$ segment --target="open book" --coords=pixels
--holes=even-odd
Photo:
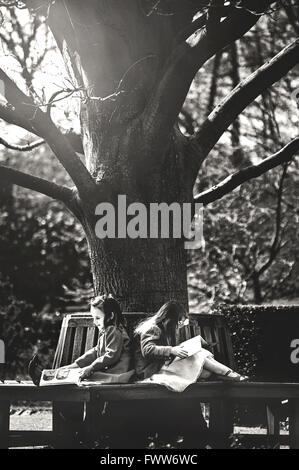
[[[74,385],[82,387],[92,386],[99,385],[106,383],[110,384],[115,383],[128,383],[134,374],[134,370],[129,371],[121,374],[109,374],[109,372],[96,372],[89,378],[82,380],[80,379],[80,375],[83,369],[77,368],[79,369],[45,370],[43,371],[40,383],[40,386],[45,387],[45,386],[70,385]]]
[[[62,370],[44,370],[41,377],[40,386],[47,386],[68,385],[78,385],[78,386],[82,384],[80,378],[81,369],[64,369]]]
[[[187,351],[188,355],[189,358],[202,350],[202,340],[201,336],[197,336],[195,337],[190,339],[180,344],[179,346],[183,347],[184,350]],[[176,361],[181,360],[181,358],[177,357],[173,360]]]

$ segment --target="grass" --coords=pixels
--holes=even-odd
[[[13,431],[52,431],[52,410],[50,405],[26,407],[24,406],[16,406],[12,407],[12,413],[10,419],[11,424],[9,428]],[[144,443],[144,448],[151,449],[179,449],[185,447],[184,437],[182,436],[171,442],[167,442],[163,441],[157,436],[152,437],[148,436]],[[246,448],[246,444],[239,434],[245,434],[255,436],[266,435],[266,429],[262,427],[243,427],[237,426],[235,429],[235,435],[232,441],[232,448],[237,449],[242,449]],[[87,446],[86,444],[81,443],[81,448],[88,448],[109,449],[117,448],[108,437]],[[281,433],[287,436],[287,431],[282,429]],[[263,446],[262,448],[267,448]]]

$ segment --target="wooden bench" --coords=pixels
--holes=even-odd
[[[98,340],[98,330],[94,326],[92,316],[88,312],[65,315],[62,326],[53,365],[56,368],[66,365],[72,362],[82,354],[96,345]],[[223,316],[219,315],[190,314],[191,321],[189,326],[180,330],[180,335],[176,340],[180,342],[200,334],[210,343],[216,343],[213,352],[216,358],[234,369],[235,366],[232,345],[226,322]],[[63,404],[56,403],[54,409],[54,418],[57,423],[56,428],[63,428],[63,417],[72,415],[72,409],[74,414],[74,407]],[[134,329],[137,324],[147,316],[147,314],[138,312],[132,313],[125,313],[126,322],[129,335],[134,339]],[[122,410],[122,405],[119,403],[114,405],[114,409],[118,404],[118,412],[114,413],[121,416],[121,421],[128,421],[128,414]],[[112,418],[109,422],[109,433],[116,434],[118,424],[113,425],[116,419]],[[83,415],[83,409],[77,405],[77,416]],[[151,403],[144,403],[144,408],[149,408]],[[171,395],[172,400],[176,394]],[[134,397],[130,400],[134,403]],[[91,410],[91,414],[97,414]],[[216,414],[216,404],[214,408]]]
[[[53,364],[53,368],[62,367],[72,362],[81,355],[96,345],[98,340],[98,329],[94,327],[92,315],[86,313],[76,313],[65,316],[63,321],[57,348]],[[225,318],[220,315],[196,314],[190,314],[190,326],[181,329],[178,341],[183,341],[197,335],[201,335],[210,343],[217,343],[213,350],[216,359],[226,364],[230,367],[234,368],[235,364],[231,339]],[[128,332],[133,338],[135,326],[146,317],[146,313],[134,313],[124,313],[126,319]]]
[[[53,405],[53,430],[50,441],[57,445],[69,431],[67,421],[65,417],[71,409],[82,415],[84,407],[86,437],[91,440],[95,437],[94,432],[98,425],[98,416],[96,412],[100,403],[109,402],[122,403],[161,400],[187,400],[191,399],[210,404],[210,411],[209,428],[212,435],[221,436],[221,447],[227,446],[228,437],[233,434],[234,424],[233,407],[238,403],[251,401],[261,402],[265,405],[274,400],[283,400],[288,399],[290,403],[290,434],[289,443],[294,449],[299,449],[299,384],[263,383],[246,383],[238,384],[214,382],[192,384],[183,394],[172,393],[162,386],[143,384],[115,385],[106,385],[83,388],[73,387],[59,387],[37,388],[29,384],[7,383],[0,385],[0,448],[5,448],[14,444],[14,433],[9,433],[9,410],[11,401],[51,401]],[[92,317],[85,313],[68,315],[64,318],[53,365],[55,367],[66,365],[96,344],[98,337],[97,329],[93,325]],[[192,314],[190,326],[181,331],[181,341],[198,334],[202,335],[207,341],[217,343],[213,351],[216,358],[231,367],[235,367],[231,339],[224,317],[220,315],[212,315]],[[144,315],[139,313],[126,314],[130,334],[134,327]],[[33,437],[31,432],[28,439]]]

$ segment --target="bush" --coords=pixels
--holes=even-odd
[[[51,313],[65,308],[65,284],[75,290],[89,285],[91,278],[90,268],[85,238],[79,225],[71,214],[64,211],[59,203],[50,201],[42,196],[34,196],[20,188],[14,190],[10,185],[0,189],[0,337],[6,343],[7,371],[8,378],[22,377],[26,374],[27,364],[34,353],[38,351],[45,365],[50,365],[58,339],[62,315]]]
[[[34,353],[38,351],[41,358],[46,365],[50,365],[49,360],[53,357],[60,329],[61,323],[60,315],[54,316],[36,312],[33,306],[26,302],[18,299],[14,296],[11,284],[7,281],[0,278],[0,337],[4,340],[6,349],[6,378],[15,378],[19,375],[22,379],[26,376],[28,363]]]
[[[231,331],[234,351],[238,370],[254,379],[280,381],[299,382],[299,369],[298,365],[292,364],[290,359],[291,351],[290,347],[292,340],[299,337],[299,306],[251,305],[225,305],[221,304],[213,307],[212,313],[223,314],[227,319]]]

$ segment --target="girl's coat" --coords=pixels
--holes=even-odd
[[[121,325],[117,326],[110,326],[101,330],[100,333],[98,343],[96,347],[88,351],[82,356],[76,360],[76,364],[81,368],[92,366],[93,373],[92,377],[92,381],[97,381],[113,383],[126,383],[134,372],[130,371],[131,361],[131,356],[130,339],[125,328]]]
[[[149,330],[140,335],[140,346],[136,348],[135,357],[135,366],[137,379],[142,380],[148,378],[159,371],[165,363],[166,361],[170,360],[172,346],[169,343],[168,339],[161,329],[161,328],[154,324]]]

